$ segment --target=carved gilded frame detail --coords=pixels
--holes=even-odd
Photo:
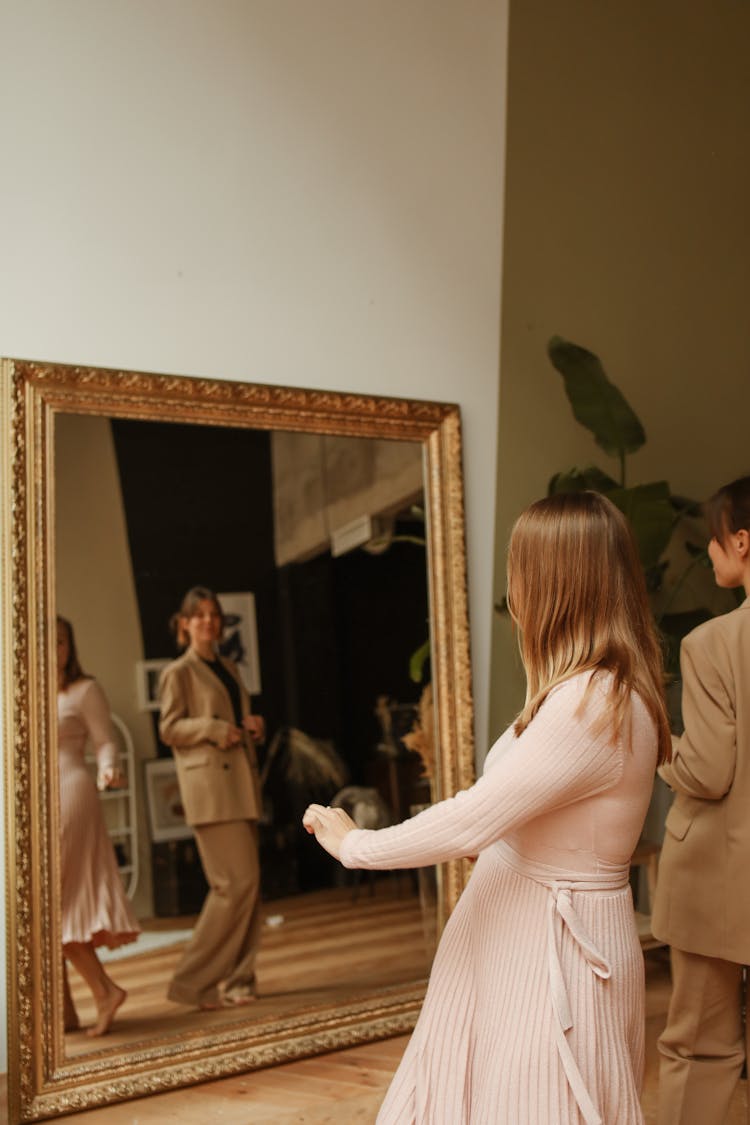
[[[57,412],[420,441],[424,453],[432,632],[432,663],[439,751],[439,794],[452,794],[473,781],[473,725],[467,603],[460,420],[458,407],[445,404],[3,359],[0,422],[2,430],[2,560],[8,944],[9,1101],[12,1121],[38,1120],[402,1033],[412,1028],[424,993],[423,985],[381,988],[361,1003],[305,1009],[275,1021],[235,1024],[212,1034],[196,1031],[178,1038],[151,1039],[120,1055],[102,1048],[74,1061],[64,1059],[61,959],[57,955],[60,918],[51,872],[57,870],[53,809],[58,787],[45,749],[52,745],[50,659],[54,637],[54,417]],[[467,874],[463,860],[443,865],[439,882],[439,925],[456,903]]]

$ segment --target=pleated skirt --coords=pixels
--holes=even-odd
[[[376,1120],[380,1125],[583,1125],[585,1120],[567,1077],[558,1048],[551,991],[549,947],[550,889],[516,871],[504,859],[500,845],[481,854],[469,883],[447,925],[437,950],[422,1013]],[[572,891],[572,904],[586,931],[612,969],[608,980],[595,975],[569,931],[561,926],[558,939],[559,958],[570,1004],[573,1026],[564,1034],[591,1101],[605,1125],[640,1125],[643,1121],[639,1098],[644,1069],[644,964],[634,921],[632,898],[629,885],[612,890]]]
[[[124,890],[113,847],[104,820],[99,797],[92,778],[85,766],[60,755],[60,762],[62,938],[64,943],[85,943],[112,948],[136,940],[140,929]]]

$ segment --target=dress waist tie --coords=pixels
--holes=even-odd
[[[563,925],[567,928],[593,973],[602,979],[609,979],[612,970],[609,962],[593,943],[573,903],[572,891],[609,891],[621,889],[628,885],[628,865],[602,873],[576,873],[567,878],[553,868],[520,855],[503,841],[496,844],[504,861],[517,873],[544,886],[549,893],[547,954],[551,997],[555,1017],[553,1024],[557,1048],[569,1084],[586,1125],[602,1125],[602,1119],[587,1089],[565,1034],[573,1025],[571,1006],[560,960],[560,941]]]

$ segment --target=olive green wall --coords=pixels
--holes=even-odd
[[[645,448],[630,459],[630,483],[667,477],[674,490],[701,498],[732,477],[750,471],[747,424],[750,401],[750,226],[747,201],[750,197],[750,6],[737,0],[653,0],[606,5],[594,0],[559,3],[526,0],[511,5],[510,24],[495,590],[498,599],[505,589],[505,550],[512,521],[523,507],[545,493],[549,477],[559,469],[594,461],[610,471],[616,468],[572,417],[559,377],[546,358],[547,338],[557,333],[596,352],[642,419],[648,438]],[[489,735],[497,736],[523,702],[523,684],[509,621],[494,619]]]

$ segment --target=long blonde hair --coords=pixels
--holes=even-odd
[[[514,726],[519,735],[534,717],[552,688],[580,672],[611,673],[606,722],[611,723],[613,738],[619,738],[629,719],[631,691],[638,693],[657,726],[660,763],[671,759],[671,739],[664,697],[662,654],[649,606],[643,572],[631,530],[624,516],[604,495],[589,491],[554,495],[532,505],[518,518],[512,532],[508,552],[508,607],[519,630],[519,645],[527,679],[526,703]]]

